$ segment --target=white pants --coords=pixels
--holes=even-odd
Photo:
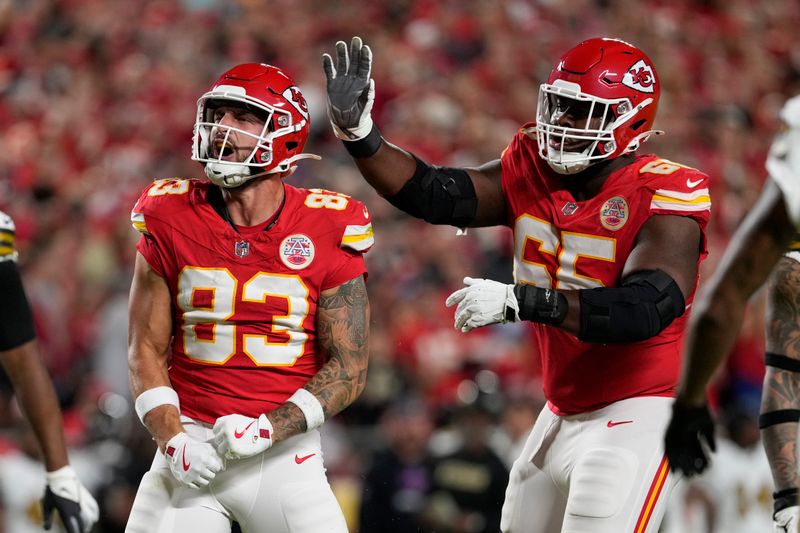
[[[663,450],[663,437],[671,413],[672,397],[639,397],[620,401],[596,411],[563,417],[556,416],[547,406],[542,410],[529,436],[522,453],[512,466],[502,514],[501,531],[516,533],[652,533],[657,531],[665,510],[666,503],[677,478],[670,472]]]
[[[126,533],[230,533],[232,521],[237,521],[244,533],[347,533],[347,527],[341,510],[328,483],[323,465],[319,432],[311,431],[280,442],[266,452],[247,459],[226,461],[225,469],[217,474],[209,485],[201,489],[191,489],[178,483],[171,473],[162,453],[158,450],[150,469],[142,478],[126,528]],[[207,425],[182,417],[184,428],[190,436],[209,442],[213,442],[213,433]]]

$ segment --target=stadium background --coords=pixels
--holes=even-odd
[[[653,59],[664,86],[656,126],[668,134],[651,139],[642,149],[703,170],[711,176],[713,214],[709,234],[711,254],[700,279],[708,277],[734,229],[752,204],[764,180],[763,159],[777,125],[775,114],[786,97],[800,92],[800,4],[794,0],[619,1],[607,0],[403,0],[370,2],[307,0],[0,0],[0,207],[16,220],[21,264],[45,356],[60,394],[74,464],[100,501],[102,516],[95,532],[121,532],[138,482],[152,458],[153,444],[131,411],[126,364],[127,299],[136,237],[127,217],[142,188],[154,178],[202,176],[201,167],[189,159],[196,100],[220,73],[239,62],[274,62],[293,76],[309,101],[313,130],[305,151],[324,156],[321,162],[303,161],[290,184],[334,189],[364,200],[373,213],[377,244],[367,256],[372,316],[370,372],[366,391],[356,404],[324,427],[327,473],[355,531],[358,527],[363,480],[368,470],[379,487],[387,449],[425,468],[411,468],[406,486],[393,487],[385,508],[376,501],[360,531],[401,531],[423,515],[422,530],[475,532],[492,520],[488,493],[472,503],[445,486],[434,496],[423,496],[441,457],[457,449],[491,449],[508,464],[542,402],[536,351],[523,325],[491,327],[462,336],[442,302],[466,274],[510,281],[510,231],[503,228],[473,230],[459,238],[452,228],[429,226],[400,214],[366,185],[330,129],[325,113],[321,52],[331,52],[334,43],[358,34],[373,48],[377,97],[373,114],[385,137],[436,163],[468,165],[495,159],[519,126],[534,119],[538,87],[562,52],[586,37],[618,36],[642,48]],[[23,490],[22,473],[36,477],[39,466],[20,452],[33,452],[30,438],[7,385],[0,388],[0,487],[6,531],[22,533],[35,525],[37,488]],[[715,402],[721,409],[755,413],[763,369],[763,297],[755,298],[735,351],[715,383]],[[387,526],[365,524],[393,517]]]

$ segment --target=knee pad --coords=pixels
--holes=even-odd
[[[620,448],[597,448],[589,451],[579,458],[572,471],[566,512],[571,515],[595,518],[607,518],[617,514],[628,499],[633,487],[639,460],[633,452]]]

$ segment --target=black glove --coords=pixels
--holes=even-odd
[[[44,530],[50,530],[52,523],[52,514],[54,510],[58,511],[67,533],[83,533],[84,529],[83,522],[81,516],[81,510],[79,502],[59,496],[53,493],[49,486],[47,486],[42,501],[43,510]]]
[[[336,43],[336,66],[328,53],[323,54],[323,67],[327,80],[328,113],[336,138],[347,141],[353,141],[365,138],[372,131],[373,123],[370,113],[374,99],[374,81],[370,78],[372,58],[370,46],[363,46],[360,37],[353,37],[349,48],[343,40]]]
[[[672,417],[666,431],[665,440],[665,450],[672,472],[680,471],[687,477],[702,473],[710,463],[710,452],[716,451],[714,432],[714,423],[707,405],[695,407],[686,406],[676,402],[673,406]]]
[[[81,483],[73,469],[68,465],[57,470],[46,472],[46,489],[42,500],[44,528],[49,530],[52,524],[53,511],[57,510],[68,533],[85,533],[91,530],[98,517],[99,511],[97,502],[89,492]]]

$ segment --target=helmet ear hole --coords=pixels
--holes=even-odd
[[[290,150],[290,152],[294,150],[298,147],[298,143],[294,141],[287,141],[286,143],[286,147],[289,152]]]
[[[640,119],[632,124],[631,127],[632,130],[638,130],[641,126],[645,124],[646,120],[644,119]]]

